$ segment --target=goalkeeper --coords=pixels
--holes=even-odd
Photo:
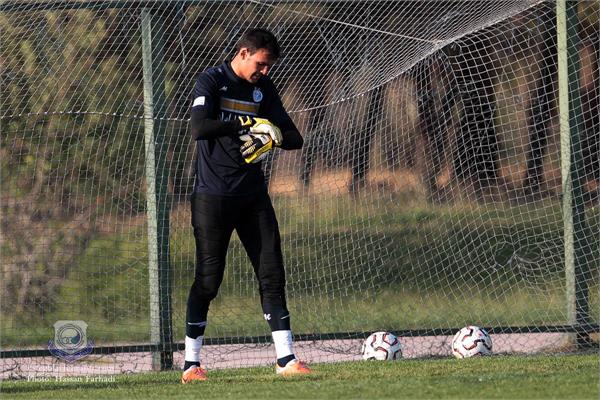
[[[198,76],[193,92],[190,127],[192,135],[196,143],[195,180],[191,201],[192,221],[196,246],[196,263],[195,278],[190,291],[187,304],[184,372],[182,378],[183,383],[198,380],[206,380],[206,371],[200,367],[200,355],[210,303],[216,296],[224,275],[226,255],[232,231],[236,231],[249,257],[258,280],[261,303],[265,318],[270,326],[277,356],[276,371],[279,375],[305,374],[311,372],[304,362],[297,360],[292,347],[292,336],[285,294],[285,276],[278,224],[261,167],[261,160],[275,147],[287,150],[300,149],[303,144],[303,138],[285,110],[275,87],[267,75],[281,53],[278,42],[272,33],[263,29],[252,29],[244,34],[237,44],[236,53],[232,60],[207,70]]]

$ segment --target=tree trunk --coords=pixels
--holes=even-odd
[[[459,53],[456,58],[454,67],[461,93],[463,112],[460,118],[460,127],[457,139],[457,146],[454,158],[454,172],[457,180],[472,187],[477,198],[481,199],[487,190],[497,185],[498,175],[498,144],[494,121],[496,107],[494,90],[493,63],[489,53],[493,46],[484,35],[479,34],[468,39],[461,45]]]
[[[582,154],[585,172],[585,196],[587,202],[597,203],[600,198],[600,42],[600,32],[595,32],[588,43],[583,46],[582,52],[586,57],[585,69],[582,68],[581,74],[587,74],[581,78],[583,88],[582,93],[582,108],[584,124],[584,129],[582,137]]]
[[[529,144],[526,156],[526,174],[523,185],[523,189],[527,195],[539,195],[544,182],[543,173],[543,160],[546,153],[552,118],[551,112],[552,104],[555,100],[555,83],[557,78],[556,59],[557,55],[556,38],[556,18],[554,10],[545,12],[543,22],[545,34],[541,50],[541,67],[540,74],[536,82],[534,92],[527,112],[528,124],[531,128],[529,134]]]
[[[416,65],[413,75],[415,80],[418,111],[420,123],[420,132],[425,144],[424,154],[425,158],[425,168],[423,172],[423,179],[426,187],[428,199],[434,202],[443,201],[443,196],[437,184],[437,178],[443,168],[444,155],[448,142],[448,133],[447,128],[455,98],[453,91],[447,87],[446,82],[442,82],[444,93],[439,93],[434,86],[434,78],[445,79],[445,69],[440,59],[431,57]],[[442,72],[441,77],[438,72]]]
[[[356,129],[351,131],[349,162],[351,170],[351,180],[348,187],[351,194],[355,194],[365,187],[370,164],[370,155],[371,145],[373,141],[374,127],[381,108],[382,94],[381,87],[371,91],[367,98],[368,103],[366,112],[364,118]]]

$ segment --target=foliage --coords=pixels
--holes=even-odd
[[[139,118],[131,118],[140,112],[139,47],[137,37],[133,34],[127,43],[130,51],[117,54],[110,49],[110,28],[124,17],[115,10],[99,13],[84,11],[36,12],[0,15],[0,26],[4,32],[1,47],[4,63],[0,112],[3,126],[1,147],[2,225],[10,240],[1,240],[4,255],[2,288],[3,296],[2,308],[8,310],[42,312],[51,311],[61,284],[77,256],[98,231],[98,217],[108,213],[115,215],[131,215],[143,210],[143,148]]]

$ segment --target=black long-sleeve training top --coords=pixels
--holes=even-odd
[[[261,163],[247,164],[242,157],[240,150],[241,142],[239,137],[243,132],[237,116],[248,116],[266,118],[279,127],[283,136],[281,148],[287,150],[300,149],[303,144],[302,136],[284,108],[275,86],[267,76],[263,76],[256,84],[252,84],[234,74],[229,61],[225,61],[222,65],[208,69],[197,77],[193,93],[190,128],[193,137],[196,141],[197,157],[195,168],[195,176],[194,193],[200,193],[229,196],[240,196],[252,194],[267,189]]]

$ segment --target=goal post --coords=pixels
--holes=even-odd
[[[565,267],[568,321],[574,325],[590,323],[589,307],[588,270],[590,251],[587,241],[592,235],[587,230],[585,216],[585,205],[583,199],[582,179],[585,174],[582,156],[581,136],[582,118],[579,71],[580,71],[578,1],[561,0],[557,2],[557,34],[559,89],[560,130],[561,142],[561,164],[565,245]],[[578,331],[576,343],[583,345],[589,343],[589,336]]]
[[[148,230],[148,259],[150,326],[150,339],[152,344],[158,345],[161,351],[153,354],[153,369],[169,369],[173,367],[172,351],[171,278],[169,246],[169,214],[168,185],[166,127],[165,120],[167,116],[165,86],[166,81],[164,57],[165,31],[161,18],[150,8],[143,8],[140,13],[140,17],[143,62],[145,153]]]

